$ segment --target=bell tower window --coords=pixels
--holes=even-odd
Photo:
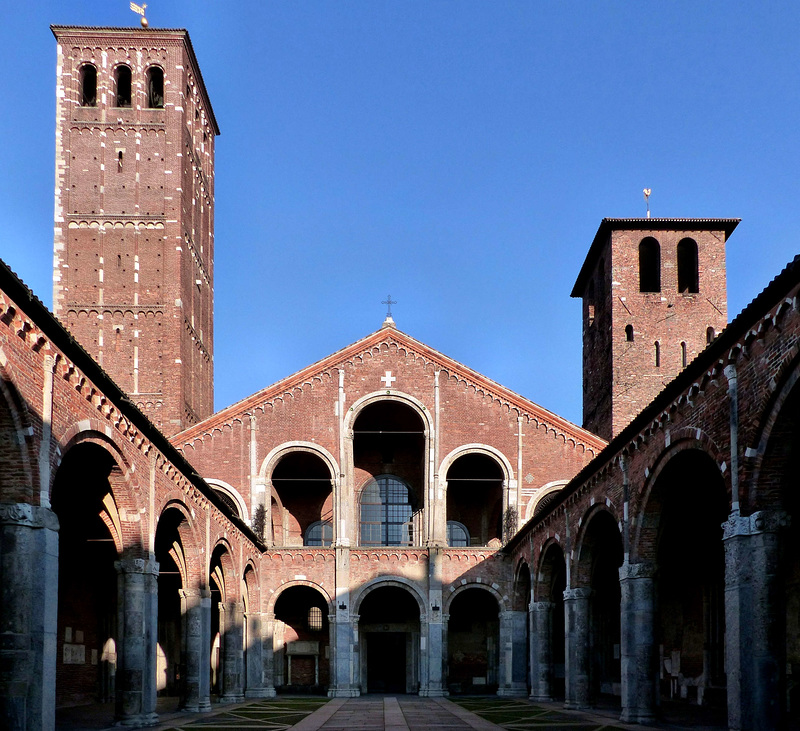
[[[148,108],[161,109],[164,107],[164,76],[163,71],[160,67],[154,66],[147,71],[147,80]]]
[[[681,293],[699,293],[698,258],[697,244],[693,239],[687,238],[682,240],[678,243],[677,250],[678,290]]]
[[[660,246],[657,240],[651,237],[647,237],[640,242],[639,249],[639,262],[640,292],[661,292],[661,267]]]
[[[131,107],[132,101],[132,73],[130,67],[125,65],[121,65],[116,68],[114,76],[115,80],[115,106],[121,108],[127,108]]]
[[[97,94],[97,72],[95,67],[91,64],[84,64],[80,69],[80,105],[86,107],[92,107],[96,106]]]

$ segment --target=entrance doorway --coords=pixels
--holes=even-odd
[[[413,596],[406,588],[394,585],[384,585],[371,590],[359,606],[360,688],[362,693],[416,693],[419,689],[420,675],[419,671],[420,621],[419,605]]]
[[[371,632],[366,634],[367,656],[367,689],[369,693],[406,693],[406,647],[408,635],[403,632]]]

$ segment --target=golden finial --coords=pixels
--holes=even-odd
[[[147,4],[139,5],[133,2],[130,2],[130,10],[142,16],[140,21],[143,28],[148,28],[148,22],[145,16],[145,9],[147,8]]]

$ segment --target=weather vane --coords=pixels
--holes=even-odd
[[[148,22],[145,16],[145,11],[148,5],[146,4],[139,5],[133,2],[130,2],[130,10],[140,15],[141,17],[141,25],[144,29],[148,27]]]
[[[391,308],[392,304],[397,304],[397,301],[392,300],[390,293],[387,297],[387,300],[380,302],[387,305],[387,317],[390,318],[392,317]]]
[[[649,188],[644,188],[643,191],[644,197],[646,204],[647,212],[646,217],[649,218],[651,217],[649,203],[649,198],[651,194],[652,190]]]

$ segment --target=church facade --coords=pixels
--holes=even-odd
[[[380,691],[434,696],[477,693],[562,701],[571,709],[616,702],[624,721],[649,723],[678,703],[687,714],[718,710],[731,729],[777,728],[798,717],[800,698],[792,678],[800,671],[800,547],[796,540],[800,307],[800,263],[791,263],[744,312],[727,325],[724,248],[736,219],[603,219],[571,294],[583,298],[584,428],[571,423],[400,331],[389,315],[379,330],[239,402],[213,414],[213,238],[214,137],[219,131],[186,30],[58,27],[57,173],[54,296],[55,318],[5,266],[0,267],[0,569],[3,579],[0,716],[8,729],[54,728],[57,707],[113,701],[115,719],[128,726],[153,724],[159,695],[176,696],[187,711],[290,691],[349,697]]]

